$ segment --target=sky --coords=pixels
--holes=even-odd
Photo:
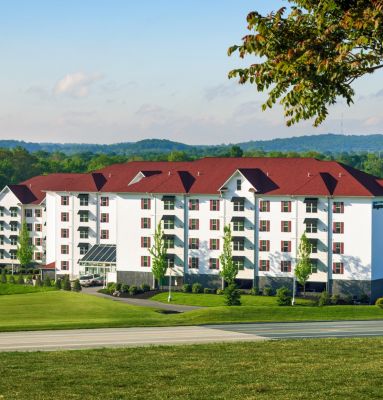
[[[236,55],[227,57],[227,48],[234,44],[239,44],[246,33],[246,15],[253,10],[266,13],[286,5],[286,1],[278,0],[68,0],[0,0],[0,139],[16,139],[35,142],[111,143],[157,138],[173,140],[191,144],[216,144],[324,133],[364,134],[383,133],[383,72],[379,71],[355,82],[355,103],[350,107],[341,102],[330,108],[329,118],[318,128],[314,128],[311,120],[286,128],[281,107],[262,112],[260,107],[267,93],[257,93],[254,86],[240,85],[226,76],[231,69],[251,64],[255,59],[240,60]]]

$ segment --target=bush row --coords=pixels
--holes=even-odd
[[[104,293],[105,292],[112,295],[128,294],[132,296],[150,291],[151,287],[147,284],[143,284],[140,286],[132,285],[117,283],[108,283],[106,289],[104,289]]]

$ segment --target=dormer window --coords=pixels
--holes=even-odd
[[[241,179],[237,179],[236,184],[237,190],[240,191],[242,186],[242,181]]]

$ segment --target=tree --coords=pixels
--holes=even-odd
[[[157,281],[160,286],[165,275],[167,268],[167,259],[166,257],[167,253],[167,249],[164,237],[164,233],[160,222],[157,227],[154,236],[154,242],[153,246],[149,249],[148,248],[149,252],[152,256],[152,272],[154,277]]]
[[[232,157],[239,158],[243,156],[243,151],[240,146],[236,145],[232,145],[230,149],[230,157]]]
[[[31,263],[33,255],[33,247],[30,243],[30,238],[26,223],[25,220],[22,224],[20,232],[18,248],[17,249],[17,257],[22,267],[26,267],[27,266]]]
[[[297,264],[294,271],[295,276],[297,280],[304,288],[305,293],[305,285],[310,276],[312,272],[312,264],[310,259],[311,249],[311,244],[304,232],[301,237],[298,249],[298,257]]]
[[[232,237],[230,225],[224,226],[223,250],[222,254],[220,255],[220,259],[221,267],[220,274],[223,279],[228,285],[233,284],[238,273],[238,268],[233,261],[232,252]]]
[[[290,12],[286,14],[286,6],[265,16],[256,11],[249,13],[247,17],[248,29],[254,32],[242,38],[242,44],[229,47],[228,54],[230,55],[237,51],[241,59],[248,55],[259,57],[256,62],[246,68],[235,69],[229,72],[229,78],[237,77],[242,85],[247,82],[256,85],[258,91],[262,92],[269,89],[267,101],[262,106],[263,110],[270,108],[280,99],[288,125],[307,119],[314,118],[314,126],[318,126],[328,115],[328,106],[336,102],[337,97],[344,98],[349,106],[353,101],[354,91],[351,85],[354,80],[383,67],[383,2],[379,0],[321,0],[320,2],[312,0],[288,0],[292,4]]]
[[[61,288],[66,291],[71,291],[72,289],[70,280],[68,275],[66,275],[63,280],[62,283]]]

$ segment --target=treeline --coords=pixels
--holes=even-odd
[[[83,152],[70,155],[60,152],[46,152],[42,151],[30,152],[20,147],[12,149],[0,149],[0,186],[3,187],[7,184],[18,183],[34,176],[62,172],[73,173],[90,172],[112,164],[136,160],[167,161],[189,161],[207,156],[220,157],[301,157],[312,157],[322,160],[336,160],[379,177],[383,178],[383,158],[374,153],[345,153],[335,154],[310,151],[306,152],[287,152],[273,151],[269,152],[254,150],[244,151],[237,145],[230,148],[217,150],[197,152],[175,151],[160,153],[153,153],[149,152],[135,155],[103,154],[97,154],[90,152]]]

